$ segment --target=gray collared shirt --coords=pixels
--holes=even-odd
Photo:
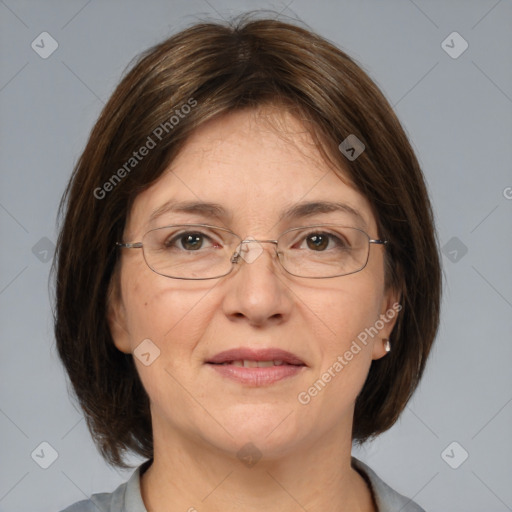
[[[128,481],[118,486],[114,492],[94,494],[90,499],[77,502],[61,512],[147,512],[141,496],[140,481],[140,475],[152,461],[146,461],[137,468]],[[368,466],[352,456],[352,466],[362,474],[369,484],[376,503],[378,512],[426,512],[419,505],[395,491],[390,487]]]

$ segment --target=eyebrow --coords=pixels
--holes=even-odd
[[[148,226],[158,218],[168,213],[185,213],[206,216],[221,221],[231,220],[233,215],[220,204],[211,202],[193,201],[178,201],[170,200],[152,212],[148,220]],[[360,222],[364,227],[368,227],[361,214],[354,208],[344,203],[329,201],[310,201],[292,205],[282,211],[279,217],[279,222],[310,217],[315,215],[336,212],[341,212],[349,214]]]
[[[304,218],[320,214],[336,212],[341,212],[349,214],[361,222],[365,226],[367,226],[361,214],[354,208],[344,203],[328,201],[313,201],[311,202],[306,202],[293,205],[282,212],[280,216],[280,221],[292,219]]]
[[[224,207],[217,203],[194,201],[181,201],[181,202],[170,200],[152,212],[148,220],[148,225],[155,221],[158,218],[168,213],[187,213],[212,217],[218,220],[223,220],[231,217],[231,216]]]

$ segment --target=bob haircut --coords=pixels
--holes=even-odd
[[[250,13],[226,23],[201,21],[144,52],[118,85],[101,114],[78,161],[59,205],[59,234],[52,272],[55,278],[54,327],[57,349],[97,447],[108,464],[127,468],[123,456],[128,450],[146,458],[153,458],[153,443],[149,399],[138,376],[132,355],[120,352],[114,345],[107,318],[110,299],[119,293],[117,278],[120,253],[115,243],[122,240],[125,224],[135,197],[158,180],[195,128],[210,119],[242,109],[272,106],[292,113],[306,125],[322,155],[343,180],[348,181],[369,201],[377,222],[379,236],[389,240],[385,253],[385,283],[399,292],[402,307],[391,336],[393,349],[386,357],[372,362],[367,379],[355,403],[352,441],[360,444],[393,426],[419,383],[439,325],[441,289],[440,261],[432,210],[423,176],[407,136],[387,100],[366,73],[348,55],[323,38],[295,24],[255,17]],[[348,159],[338,147],[351,133],[364,143],[365,149],[356,159]]]

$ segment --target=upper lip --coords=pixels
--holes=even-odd
[[[265,361],[278,360],[288,364],[302,366],[306,366],[304,362],[297,356],[287,351],[276,348],[256,349],[243,347],[241,348],[231,349],[219,353],[206,361],[208,363],[221,364],[227,362],[246,360],[257,361]]]

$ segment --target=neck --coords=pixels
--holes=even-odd
[[[264,457],[253,464],[250,459],[240,460],[234,455],[221,452],[212,446],[194,439],[171,439],[168,434],[164,443],[157,441],[163,437],[156,435],[153,463],[141,478],[142,497],[148,512],[200,511],[205,512],[223,511],[228,512],[243,510],[248,512],[264,510],[270,512],[295,512],[301,509],[311,512],[331,510],[341,512],[375,512],[376,508],[370,491],[363,477],[351,467],[351,443],[339,444],[339,435],[334,443],[323,438],[322,443],[296,449],[283,456],[270,459]]]

